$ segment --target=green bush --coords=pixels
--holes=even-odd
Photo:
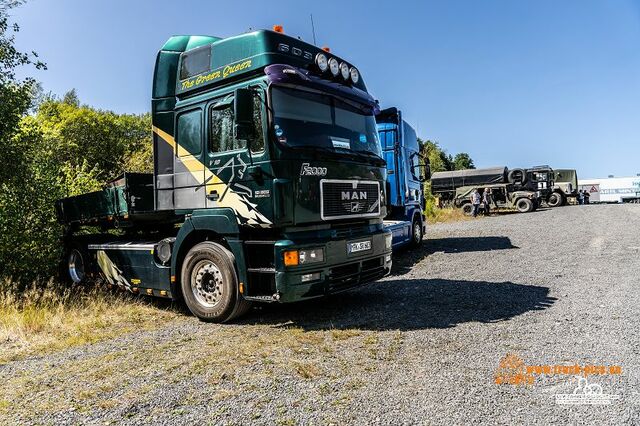
[[[34,115],[24,116],[9,143],[12,155],[8,163],[13,165],[11,173],[0,185],[0,278],[10,278],[17,286],[24,286],[34,281],[45,281],[57,272],[57,263],[62,253],[60,241],[63,230],[56,220],[54,206],[56,200],[65,197],[98,190],[105,181],[117,177],[130,164],[140,172],[153,166],[149,158],[151,150],[150,121],[148,115],[121,115],[71,103],[67,100],[46,99]]]

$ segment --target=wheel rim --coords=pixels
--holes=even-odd
[[[522,200],[518,202],[518,210],[519,210],[523,212],[527,210],[528,209],[528,205],[527,205],[526,201]]]
[[[417,242],[421,241],[422,237],[420,226],[420,223],[416,221],[417,222],[414,222],[413,232],[414,240]]]
[[[209,308],[215,306],[221,299],[223,295],[223,286],[224,282],[223,275],[215,264],[208,260],[199,262],[193,270],[191,285],[192,293],[199,304]]]
[[[69,255],[68,264],[68,271],[70,277],[74,283],[79,283],[83,280],[85,276],[84,263],[82,255],[79,251],[74,249]]]

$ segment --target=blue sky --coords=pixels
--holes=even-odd
[[[274,24],[283,24],[287,33],[313,41],[309,15],[313,13],[318,44],[331,46],[332,50],[357,65],[370,89],[383,106],[399,106],[422,138],[436,140],[450,152],[468,151],[479,167],[499,165],[514,167],[548,164],[557,168],[577,168],[581,178],[640,174],[640,0],[452,0],[403,2],[341,1],[141,1],[32,0],[12,13],[22,28],[16,43],[23,49],[36,50],[50,68],[44,72],[28,71],[43,83],[45,90],[60,94],[75,87],[83,103],[120,112],[142,112],[150,110],[151,79],[156,51],[172,34],[205,34],[227,37],[254,28],[269,28]]]

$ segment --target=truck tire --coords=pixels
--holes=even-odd
[[[550,207],[558,207],[563,205],[564,204],[563,199],[563,195],[558,192],[554,192],[548,197],[547,201],[547,205]]]
[[[523,185],[527,182],[527,177],[526,172],[522,169],[514,169],[508,172],[508,182],[512,184],[518,184]]]
[[[461,208],[462,208],[463,214],[467,216],[471,216],[473,211],[473,207],[471,203],[467,203],[463,204]]]
[[[187,306],[191,312],[201,320],[211,322],[227,322],[247,312],[251,306],[250,302],[243,299],[238,290],[238,279],[235,268],[235,261],[232,253],[221,245],[213,242],[202,242],[191,248],[183,261],[181,277],[181,288],[183,297]]]
[[[411,232],[411,236],[410,247],[415,248],[419,247],[422,244],[423,236],[422,220],[420,219],[419,215],[415,215],[412,223]]]
[[[533,201],[527,198],[521,198],[516,201],[516,207],[519,213],[527,213],[533,211],[534,207],[534,205]]]
[[[88,251],[84,245],[77,243],[72,243],[66,250],[62,261],[60,265],[60,276],[62,281],[67,284],[86,284],[88,280],[88,276],[90,271],[90,261]]]

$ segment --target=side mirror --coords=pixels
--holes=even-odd
[[[254,106],[253,91],[246,88],[235,89],[234,96],[234,128],[235,138],[239,140],[250,140],[252,135],[254,115],[253,106]]]
[[[430,179],[430,167],[427,165],[419,165],[413,167],[412,174],[416,180],[423,183]]]

